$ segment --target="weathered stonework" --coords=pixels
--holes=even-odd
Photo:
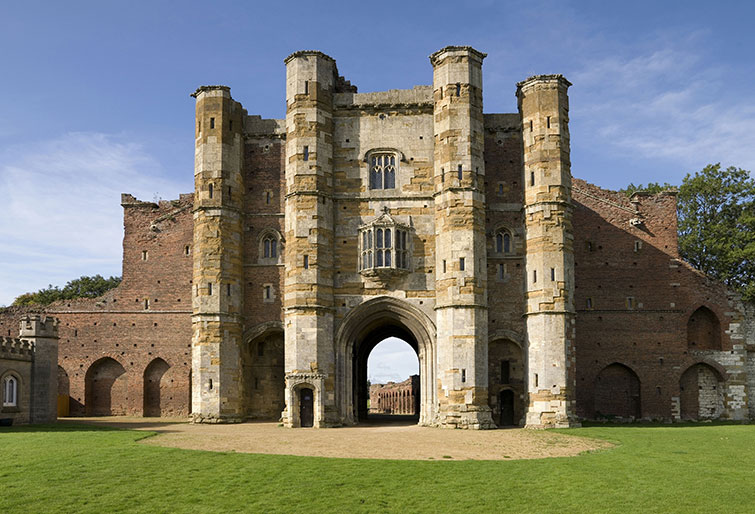
[[[518,113],[482,114],[482,63],[485,55],[469,47],[449,46],[431,55],[432,85],[362,94],[339,74],[334,59],[318,51],[299,51],[286,58],[286,119],[266,119],[248,114],[224,86],[203,86],[196,91],[195,192],[172,201],[144,202],[124,194],[123,282],[100,298],[56,302],[43,310],[60,319],[58,367],[44,380],[55,381],[68,404],[61,414],[189,416],[196,422],[232,422],[256,418],[281,420],[285,425],[324,427],[357,424],[368,415],[367,359],[374,346],[390,335],[404,339],[419,359],[417,414],[421,425],[477,429],[508,425],[536,427],[574,426],[582,419],[755,419],[755,308],[679,259],[675,193],[623,195],[571,178],[568,81],[560,75],[537,75],[517,85]],[[28,309],[14,307],[0,314],[1,335],[12,336]],[[31,369],[31,360],[17,359],[19,369]]]

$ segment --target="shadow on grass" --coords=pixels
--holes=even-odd
[[[599,428],[603,427],[618,428],[686,428],[695,427],[699,428],[706,427],[731,426],[738,426],[755,425],[755,422],[751,421],[716,420],[714,421],[690,421],[669,423],[667,422],[639,422],[629,423],[609,422],[587,421],[582,421],[582,428]],[[567,431],[572,429],[563,429]]]

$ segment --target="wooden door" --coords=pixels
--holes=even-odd
[[[514,425],[514,395],[512,390],[503,390],[500,395],[500,404],[501,408],[500,423],[501,426],[510,426]]]
[[[313,409],[313,389],[305,388],[300,390],[300,413],[301,427],[313,427],[314,416]]]

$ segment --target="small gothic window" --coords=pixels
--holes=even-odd
[[[511,236],[506,230],[502,230],[497,232],[495,238],[495,245],[496,253],[501,253],[506,254],[511,253]]]
[[[395,154],[389,153],[380,153],[370,155],[370,189],[391,189],[395,188],[396,160]]]
[[[13,407],[17,406],[18,394],[18,381],[15,376],[8,376],[3,379],[3,407]]]

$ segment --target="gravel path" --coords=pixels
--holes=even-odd
[[[143,444],[199,450],[326,457],[410,460],[507,460],[573,456],[586,451],[611,447],[609,442],[544,431],[509,429],[482,431],[452,430],[424,427],[406,423],[380,424],[330,429],[288,429],[271,422],[213,425],[192,424],[156,418],[112,417],[94,418],[68,418],[64,421],[159,432],[157,436],[143,440]]]

